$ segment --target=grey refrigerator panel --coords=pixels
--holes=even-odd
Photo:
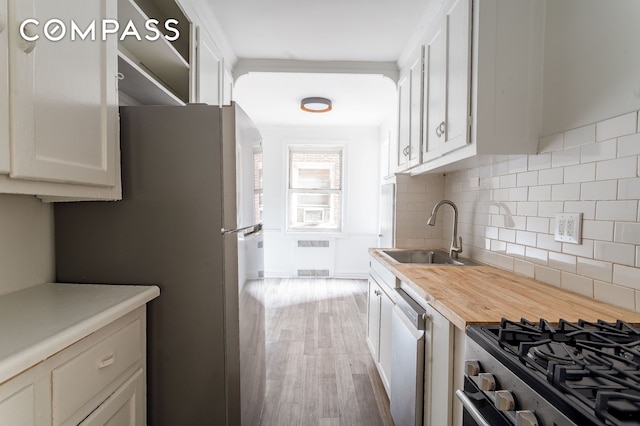
[[[216,106],[191,105],[184,107],[125,107],[121,109],[121,136],[123,200],[114,202],[59,203],[55,205],[56,271],[58,282],[126,284],[158,284],[162,294],[148,306],[148,380],[147,387],[148,425],[240,425],[240,330],[237,258],[238,234],[221,234],[226,210],[226,225],[235,227],[235,195],[232,201],[224,198],[236,193],[234,178],[223,179],[225,165],[222,136],[234,134],[223,128],[223,109]],[[230,203],[234,209],[224,209]]]

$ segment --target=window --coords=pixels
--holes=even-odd
[[[254,175],[254,223],[263,223],[263,153],[261,148],[254,150],[253,157]]]
[[[292,231],[340,231],[342,214],[342,148],[338,147],[289,147],[289,158],[288,229]]]

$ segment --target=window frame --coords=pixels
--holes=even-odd
[[[342,234],[344,230],[345,212],[345,168],[346,146],[341,144],[326,144],[321,145],[307,144],[297,144],[293,143],[286,145],[286,207],[285,228],[287,233],[313,233]],[[318,153],[324,152],[340,154],[340,180],[338,189],[326,188],[293,188],[293,165],[292,152],[305,152]],[[339,220],[336,228],[321,228],[292,226],[290,218],[291,213],[292,195],[296,193],[338,194],[339,200]]]

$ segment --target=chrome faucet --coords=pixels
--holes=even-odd
[[[458,258],[458,254],[462,252],[462,237],[458,238],[457,234],[458,216],[458,210],[456,206],[452,201],[448,200],[442,200],[435,205],[432,211],[427,223],[431,226],[435,226],[436,216],[438,209],[444,204],[449,204],[453,208],[454,212],[453,232],[451,244],[449,251],[449,255],[454,258]]]

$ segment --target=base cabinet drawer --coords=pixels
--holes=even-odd
[[[142,326],[139,318],[103,340],[89,348],[64,364],[54,369],[52,373],[52,401],[53,421],[54,425],[78,424],[78,421],[84,419],[88,413],[80,409],[89,404],[89,412],[99,404],[114,389],[109,389],[109,385],[135,365],[142,358]]]
[[[145,392],[145,384],[143,370],[140,369],[119,388],[81,423],[80,426],[128,426],[143,425],[146,419],[144,394]]]

